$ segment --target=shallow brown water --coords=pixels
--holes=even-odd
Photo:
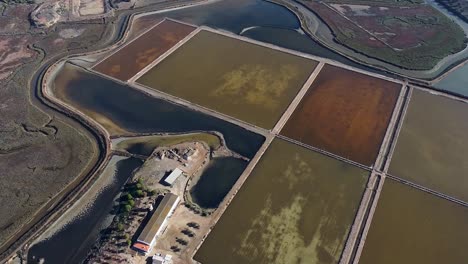
[[[384,186],[364,247],[359,264],[460,264],[467,263],[468,257],[467,247],[468,243],[468,208],[388,179],[386,179]]]
[[[232,263],[279,264],[289,263],[326,264],[337,263],[361,199],[368,177],[367,172],[282,140],[275,140],[257,165],[202,246],[195,256],[196,260],[205,264]]]
[[[302,142],[325,150],[365,165],[372,165],[375,161],[400,91],[401,85],[368,76],[336,67],[327,65],[322,70],[291,117],[286,124],[281,134]]]
[[[129,79],[184,38],[195,29],[194,27],[179,23],[170,20],[166,20],[146,33],[94,67],[94,70],[113,77],[123,81],[125,81]]]
[[[198,104],[265,128],[272,128],[317,65],[317,62],[214,33],[206,31],[202,31],[156,66],[141,77],[137,82],[161,91],[174,95]]]
[[[414,90],[406,116],[397,143],[390,167],[390,173],[397,176],[468,202],[468,104],[432,94],[419,90]]]

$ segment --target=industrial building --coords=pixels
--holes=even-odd
[[[164,179],[164,182],[169,185],[172,186],[173,184],[177,179],[181,174],[182,176],[183,171],[181,169],[177,168],[173,170],[168,177]]]
[[[180,198],[176,195],[172,193],[167,193],[162,200],[158,206],[154,211],[150,219],[142,231],[137,240],[132,247],[136,250],[144,253],[148,253],[154,245],[158,236],[163,232],[167,225],[168,218],[172,215],[176,207],[180,201]]]

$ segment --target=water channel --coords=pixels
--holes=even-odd
[[[142,161],[134,158],[124,158],[114,156],[98,179],[89,189],[85,195],[76,203],[52,226],[43,234],[30,249],[28,253],[28,263],[37,263],[42,260],[45,263],[80,263],[85,259],[93,245],[99,237],[101,231],[109,225],[112,219],[113,202],[120,191],[122,187],[132,174],[133,170],[142,165]]]

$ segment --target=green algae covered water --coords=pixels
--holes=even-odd
[[[333,264],[338,262],[368,179],[367,172],[282,140],[275,140],[255,168],[221,218],[193,258],[205,264],[232,263],[279,264],[289,263],[318,264]]]
[[[138,79],[137,82],[147,86],[187,100],[264,128],[272,128],[276,123],[308,78],[317,65],[317,62],[297,56],[207,31],[202,31]]]

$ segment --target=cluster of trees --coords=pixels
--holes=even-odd
[[[140,177],[137,181],[129,183],[125,185],[124,190],[119,200],[118,213],[117,219],[118,219],[117,225],[115,227],[118,232],[121,233],[123,232],[125,228],[124,223],[126,223],[129,217],[130,213],[134,207],[136,202],[136,199],[148,196],[153,196],[157,194],[156,190],[151,190],[145,185],[143,180]],[[130,246],[132,242],[128,234],[123,234],[121,238],[124,239],[126,244]]]
[[[151,190],[146,186],[141,178],[139,178],[136,182],[128,183],[124,188],[124,192],[120,200],[120,212],[127,213],[131,211],[135,204],[135,198],[141,198],[147,196],[152,196],[156,195],[157,192],[155,190]]]

